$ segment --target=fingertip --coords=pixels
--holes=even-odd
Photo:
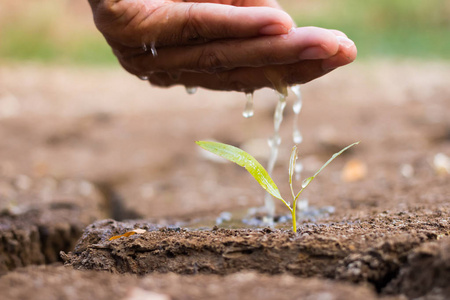
[[[337,68],[348,64],[352,62],[356,59],[357,53],[357,49],[355,45],[350,46],[341,46],[338,53],[332,57],[331,57],[322,61],[322,69],[327,72]]]
[[[339,30],[334,29],[330,29],[330,31],[334,33],[336,36],[340,36],[347,37],[347,35],[343,32]]]
[[[348,38],[342,36],[338,36],[339,46],[339,52],[343,54],[342,55],[346,57],[348,62],[346,63],[350,63],[352,62],[356,59],[357,53],[357,48],[354,42]]]
[[[292,34],[292,38],[297,40],[298,45],[302,45],[303,47],[300,54],[300,59],[326,59],[331,57],[335,55],[339,50],[340,45],[337,36],[330,30],[322,28],[316,27],[302,27],[298,28],[295,28],[290,35]],[[303,46],[307,46],[306,48]]]
[[[348,38],[344,36],[337,36],[337,39],[339,43],[339,46],[345,48],[345,49],[349,49],[355,45],[355,43],[351,40]]]
[[[290,32],[294,25],[292,18],[287,13],[283,11],[278,9],[268,8],[264,8],[260,8],[261,12],[265,14],[265,19],[262,26],[259,31],[259,35],[277,35],[286,34]]]

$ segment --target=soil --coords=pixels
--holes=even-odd
[[[299,147],[304,176],[312,175],[334,152],[359,139],[361,143],[335,160],[306,190],[297,233],[293,233],[288,220],[270,228],[253,218],[246,225],[242,221],[248,209],[262,206],[264,193],[255,181],[241,167],[211,159],[195,145],[194,140],[212,139],[242,147],[265,164],[267,159],[266,139],[273,133],[273,111],[277,96],[270,90],[258,91],[255,95],[255,116],[249,120],[241,117],[246,98],[242,94],[203,91],[188,96],[182,88],[156,89],[118,69],[96,69],[31,65],[3,65],[0,69],[0,239],[0,299],[211,299],[244,299],[257,297],[261,299],[380,299],[446,299],[450,297],[450,174],[445,161],[450,155],[450,85],[450,64],[441,62],[407,62],[378,61],[353,64],[302,87],[304,103],[300,118],[300,128],[305,139]],[[293,115],[290,96],[281,129],[282,145],[273,176],[283,195],[290,195],[287,173],[291,141]],[[146,232],[109,241],[110,237],[135,229],[144,228]],[[288,213],[281,203],[277,203],[277,220],[283,220]],[[223,213],[231,218],[216,220]]]

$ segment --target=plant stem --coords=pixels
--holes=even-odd
[[[297,232],[296,215],[296,198],[293,203],[293,207],[291,211],[293,226],[293,230],[295,234]]]

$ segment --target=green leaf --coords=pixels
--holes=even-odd
[[[294,200],[295,202],[297,198],[298,198],[303,191],[319,173],[327,166],[337,157],[343,153],[343,152],[352,147],[355,145],[359,144],[360,142],[358,141],[344,148],[338,152],[332,155],[332,157],[317,171],[314,175],[310,177],[305,179],[302,183],[301,189],[295,197]]]
[[[316,176],[311,176],[313,177],[305,178],[307,179],[303,180],[302,185],[301,184],[302,189],[305,189],[309,184],[315,177]]]
[[[231,161],[245,168],[257,181],[264,189],[274,197],[283,201],[287,205],[284,199],[282,198],[278,188],[268,173],[264,168],[256,159],[246,152],[236,147],[222,143],[206,141],[196,141],[197,144],[204,149]]]
[[[332,156],[312,177],[316,177],[321,171],[337,157],[343,153],[343,152],[352,147],[355,145],[359,144],[360,142],[358,141],[344,148],[338,152],[332,155]]]

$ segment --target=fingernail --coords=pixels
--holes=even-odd
[[[337,36],[337,39],[341,47],[342,46],[346,48],[349,48],[355,45],[353,41],[348,38],[344,36]]]
[[[328,56],[326,51],[322,48],[317,46],[313,47],[310,47],[305,49],[300,53],[299,58],[302,59],[306,60],[309,59],[318,59],[325,58]]]
[[[264,27],[259,30],[259,34],[264,35],[277,35],[284,34],[288,33],[288,29],[284,26],[280,24],[272,24]]]

